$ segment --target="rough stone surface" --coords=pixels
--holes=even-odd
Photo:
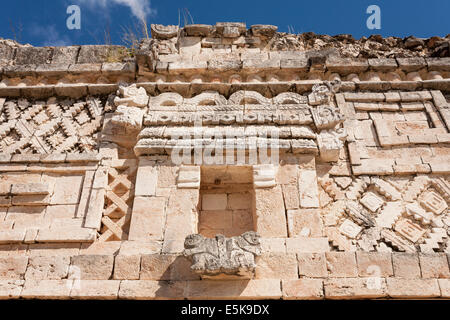
[[[282,287],[283,299],[294,300],[298,299],[299,300],[310,300],[323,299],[324,295],[323,290],[323,281],[318,279],[301,279],[297,280],[282,280]]]
[[[325,255],[324,253],[297,253],[299,277],[318,278],[324,278],[328,276],[327,269],[327,265]]]
[[[113,269],[114,257],[109,255],[80,255],[78,256],[72,257],[71,263],[69,271],[69,279],[96,280],[107,280],[111,278]]]
[[[434,279],[393,279],[388,278],[387,280],[388,295],[393,298],[431,298],[440,296],[440,292],[438,282],[438,280]]]
[[[358,278],[339,278],[337,279],[332,279],[324,281],[324,286],[325,298],[332,299],[357,299],[378,298],[382,298],[387,296],[387,292],[386,283],[385,279],[381,278],[378,286],[376,282],[374,286],[368,279]]]

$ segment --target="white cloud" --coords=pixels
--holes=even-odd
[[[123,5],[129,7],[133,15],[140,20],[145,20],[148,16],[156,13],[156,10],[150,7],[150,0],[78,0],[79,3],[86,5],[92,9],[99,7],[103,9],[107,9],[111,5]]]
[[[35,36],[40,37],[38,38],[44,39],[41,44],[43,46],[68,46],[71,42],[69,38],[65,35],[61,36],[57,29],[55,25],[42,26],[34,24],[30,29],[30,33]]]

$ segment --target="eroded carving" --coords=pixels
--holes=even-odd
[[[318,130],[329,129],[335,128],[338,124],[343,123],[345,119],[343,115],[342,115],[337,108],[329,106],[320,106],[311,110],[314,122]]]
[[[146,107],[148,103],[149,98],[145,89],[146,88],[137,88],[136,84],[134,84],[129,86],[121,85],[117,93],[118,96],[114,100],[115,105],[117,106],[121,105],[131,107]]]
[[[308,95],[309,104],[314,106],[317,105],[326,104],[330,103],[332,96],[340,89],[341,83],[338,79],[330,82],[326,81],[323,83],[314,85],[312,89],[312,93]]]
[[[222,235],[216,235],[216,237],[211,239],[198,234],[193,234],[186,237],[184,245],[185,249],[183,253],[192,263],[191,269],[194,273],[199,274],[203,277],[215,277],[219,276],[245,278],[252,278],[256,265],[255,258],[261,254],[260,237],[257,232],[249,231],[239,236],[226,238]]]

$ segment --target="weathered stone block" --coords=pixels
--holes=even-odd
[[[22,290],[25,281],[21,280],[0,280],[0,300],[15,299],[16,299],[20,298],[20,294]]]
[[[243,280],[233,281],[216,281],[212,280],[190,281],[187,283],[186,296],[192,299],[278,299],[282,297],[280,280],[274,279],[259,279],[257,280],[253,280],[247,281]]]
[[[121,46],[103,45],[85,45],[87,46],[82,46],[79,52],[77,64],[89,63],[100,63],[104,62],[123,58],[126,52],[126,48]]]
[[[393,298],[425,298],[440,297],[440,291],[437,279],[408,279],[386,278],[387,283],[388,295]]]
[[[390,253],[378,252],[357,252],[356,256],[358,267],[358,272],[360,276],[365,277],[384,277],[393,276],[392,259]]]
[[[204,194],[202,197],[202,209],[205,210],[225,210],[227,207],[227,203],[228,199],[226,194]]]
[[[323,299],[324,295],[323,286],[323,280],[315,279],[300,279],[298,280],[282,280],[282,287],[283,299],[292,300],[310,300]]]
[[[298,277],[297,259],[295,254],[273,253],[266,253],[262,254],[258,261],[255,271],[255,275],[256,279],[297,279]]]
[[[123,280],[121,283],[119,293],[119,299],[141,300],[154,299],[183,299],[186,297],[187,281],[164,281],[142,280],[137,281],[129,280]]]
[[[134,200],[132,217],[130,225],[129,240],[140,241],[153,239],[154,240],[162,240],[164,232],[165,221],[166,213],[165,214],[167,200],[163,197],[136,197]]]
[[[33,280],[26,281],[20,296],[26,299],[69,299],[72,286],[74,281],[72,280],[41,280],[39,281]]]
[[[190,269],[190,262],[184,257],[171,254],[165,255],[142,255],[140,277],[141,280],[197,280],[201,278],[197,275],[193,274]]]
[[[114,272],[113,278],[117,280],[138,280],[139,278],[140,269],[141,255],[118,255],[115,257]]]
[[[395,59],[383,58],[378,58],[376,59],[368,59],[368,61],[370,68],[376,71],[380,71],[384,72],[395,71],[398,65]]]
[[[283,197],[282,195],[281,186],[276,186],[275,188],[267,189],[255,189],[256,227],[256,231],[263,237],[287,237],[286,218]]]
[[[450,280],[448,279],[438,279],[438,283],[440,288],[441,293],[441,297],[444,298],[450,298]]]
[[[301,208],[318,208],[319,206],[318,190],[317,185],[316,172],[313,170],[301,170],[299,174],[298,185],[299,189],[300,203]]]
[[[114,257],[110,255],[80,255],[72,257],[70,266],[69,271],[69,279],[96,280],[107,280],[111,278],[113,269],[114,261]]]
[[[119,255],[132,255],[149,254],[153,254],[160,253],[162,245],[159,241],[152,240],[150,241],[122,241],[120,246]]]
[[[324,278],[328,276],[327,270],[327,266],[325,257],[325,253],[299,253],[297,254],[299,273],[300,277],[320,278]]]
[[[0,257],[0,279],[23,279],[25,274],[28,262],[28,257],[24,256],[19,256],[15,257]]]
[[[410,278],[412,279],[421,277],[421,272],[419,264],[419,259],[417,253],[405,253],[393,252],[392,255],[393,268],[394,272],[394,276],[400,278]]]
[[[68,46],[66,47],[55,47],[53,53],[53,55],[51,63],[54,64],[75,64],[77,59],[78,53],[80,50],[80,46]]]
[[[88,299],[90,300],[95,299],[108,300],[117,299],[119,291],[120,281],[114,280],[74,280],[72,288],[70,292],[70,297],[74,299]]]
[[[420,57],[414,57],[410,58],[396,58],[398,64],[401,70],[408,72],[418,71],[419,70],[427,66],[425,59]]]
[[[299,200],[299,194],[298,189],[296,184],[288,184],[286,185],[282,185],[283,195],[286,210],[298,209],[300,205]]]
[[[262,252],[281,253],[286,253],[286,243],[285,238],[262,238],[260,239]]]
[[[25,280],[58,280],[66,278],[68,274],[70,261],[70,257],[66,256],[36,256],[34,257],[30,257],[28,266],[25,275]]]
[[[292,252],[299,253],[323,253],[329,251],[329,247],[328,238],[322,237],[324,238],[315,238],[300,237],[296,238],[286,238],[286,247],[288,253]]]
[[[351,59],[345,58],[331,57],[327,59],[326,64],[327,69],[331,72],[337,72],[343,74],[359,73],[363,72],[368,69],[369,65],[366,59]]]
[[[319,210],[311,209],[299,209],[295,210],[287,210],[288,225],[289,237],[318,237],[322,236],[323,225]]]
[[[379,278],[379,282],[372,284],[369,279],[355,278],[341,278],[337,279],[330,279],[325,281],[324,284],[325,298],[330,299],[369,299],[386,297],[387,295],[386,280],[383,278]]]
[[[82,242],[91,242],[95,241],[97,234],[96,230],[92,229],[84,228],[62,227],[55,229],[40,229],[36,238],[36,242],[58,242],[62,243],[75,242],[81,243]]]
[[[280,63],[281,69],[287,69],[293,71],[301,72],[305,72],[308,70],[309,66],[309,62],[308,58],[304,57],[305,58],[298,57],[300,58],[292,59],[281,59]]]
[[[15,60],[15,64],[20,65],[32,64],[36,65],[50,63],[53,52],[53,49],[48,47],[19,47],[16,51]]]
[[[429,253],[431,254],[420,253],[419,256],[420,266],[422,274],[422,278],[450,278],[449,263],[448,263],[446,254],[438,253]]]
[[[326,255],[327,263],[327,267],[329,274],[329,276],[335,278],[339,278],[343,277],[347,278],[358,277],[358,271],[356,261],[356,256],[354,252],[327,252]]]

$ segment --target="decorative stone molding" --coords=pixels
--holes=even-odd
[[[174,25],[168,25],[166,26],[158,24],[151,24],[151,30],[152,38],[159,39],[169,39],[177,36],[178,35],[179,27]]]
[[[276,170],[277,170],[275,166],[271,164],[266,164],[262,165],[257,165],[253,166],[253,179],[254,187],[257,188],[270,188],[276,186],[275,178],[276,174]]]
[[[261,255],[261,245],[259,240],[260,236],[256,232],[250,231],[238,236],[230,238],[226,238],[222,235],[218,235],[213,239],[209,239],[197,234],[190,235],[185,239],[183,255],[192,261],[191,270],[195,273],[200,275],[204,278],[242,278],[249,279],[253,277],[256,264],[255,260],[257,256]]]
[[[326,105],[314,106],[309,106],[307,96],[289,92],[283,92],[272,98],[268,98],[255,91],[245,91],[241,90],[234,93],[227,99],[217,92],[204,92],[192,98],[184,98],[178,94],[172,93],[162,94],[150,99],[149,115],[145,115],[143,123],[144,128],[139,135],[135,151],[139,155],[160,154],[169,154],[180,149],[187,150],[195,146],[202,150],[208,147],[213,148],[220,147],[217,142],[227,139],[244,151],[254,148],[263,148],[264,142],[267,149],[275,147],[279,149],[274,152],[301,153],[318,154],[317,142],[321,140],[325,161],[335,161],[335,156],[325,155],[328,143],[330,151],[337,149],[337,153],[342,145],[332,141],[325,132],[320,139],[316,133],[326,129],[329,135],[334,133],[344,121],[344,115],[335,107]],[[339,81],[328,83],[323,85],[326,89],[326,97],[330,98],[339,87]],[[340,131],[334,135],[342,139]],[[233,124],[240,125],[228,127]],[[252,145],[253,139],[256,145]]]
[[[200,167],[198,166],[181,166],[178,173],[178,177],[177,184],[178,188],[183,189],[199,189],[200,187]]]

